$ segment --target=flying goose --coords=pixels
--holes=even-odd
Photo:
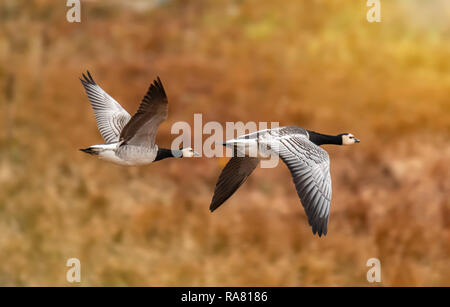
[[[83,78],[80,79],[93,109],[99,131],[105,142],[105,144],[94,145],[80,150],[91,155],[96,155],[101,159],[122,165],[143,165],[171,157],[191,157],[199,155],[189,147],[183,149],[175,150],[160,148],[155,144],[156,133],[159,126],[167,117],[168,113],[168,102],[166,94],[161,81],[159,77],[151,84],[136,113],[133,117],[116,101],[101,88],[93,79],[88,70],[87,75],[83,74]]]
[[[289,126],[272,129],[262,130],[226,141],[223,145],[234,149],[234,155],[226,165],[219,177],[210,206],[211,212],[215,210],[222,204],[241,186],[256,167],[261,158],[271,155],[276,155],[287,165],[291,173],[297,192],[308,218],[313,234],[326,235],[329,218],[331,197],[332,192],[328,153],[319,146],[324,144],[347,145],[361,142],[350,133],[345,133],[334,136],[321,134],[298,127]]]

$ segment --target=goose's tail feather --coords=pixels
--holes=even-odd
[[[92,145],[89,147],[84,149],[80,149],[80,151],[82,151],[88,154],[93,155],[99,155],[103,152],[114,150],[119,146],[120,146],[121,142],[116,142],[118,143],[104,144]]]
[[[81,149],[79,150],[81,151],[91,155],[99,155],[99,154],[101,150],[102,149],[98,148],[88,147],[89,148]]]

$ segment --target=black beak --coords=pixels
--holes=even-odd
[[[356,138],[354,138],[355,142],[356,143],[360,143],[360,140]]]

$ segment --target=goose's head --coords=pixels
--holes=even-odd
[[[349,133],[343,133],[345,134],[340,134],[342,142],[342,145],[349,145],[353,144],[358,143],[361,141],[355,137],[354,136],[353,134]]]
[[[195,157],[201,156],[190,147],[188,147],[186,148],[181,149],[182,155],[182,157],[188,157],[186,158]]]

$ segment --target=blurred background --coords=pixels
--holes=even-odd
[[[263,0],[81,1],[81,23],[67,23],[65,1],[38,0],[28,1],[2,0],[0,8],[0,285],[15,286],[71,285],[66,280],[66,259],[75,257],[81,260],[81,286],[237,286],[368,285],[366,261],[373,257],[381,259],[382,285],[450,285],[450,2],[443,0],[424,1],[404,0],[381,1],[381,23],[367,23],[366,0],[269,1]],[[133,114],[154,77],[161,76],[169,99],[169,119],[160,126],[157,142],[168,148],[174,136],[169,131],[175,121],[193,122],[193,113],[203,113],[203,121],[279,121],[281,125],[296,125],[331,135],[349,131],[362,140],[359,145],[346,147],[325,146],[330,155],[334,191],[328,236],[313,236],[285,164],[273,169],[257,169],[236,194],[212,215],[208,208],[220,170],[228,160],[224,158],[167,160],[144,167],[127,168],[100,161],[77,150],[102,141],[89,103],[78,78],[88,68],[99,85]]]

